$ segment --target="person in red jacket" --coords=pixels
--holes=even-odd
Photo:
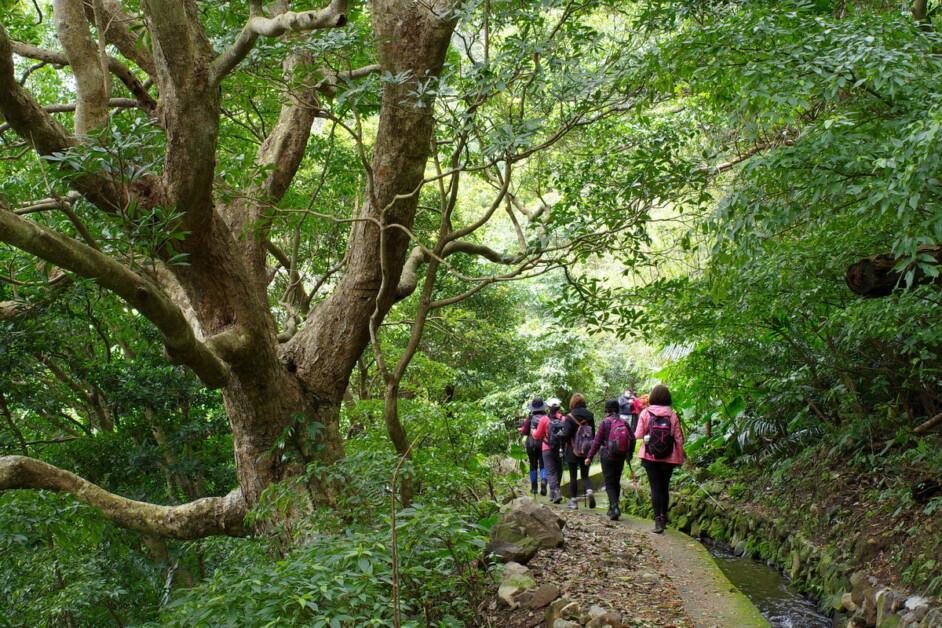
[[[562,413],[555,412],[550,415],[543,416],[540,420],[535,431],[531,433],[534,438],[542,442],[542,455],[547,476],[550,502],[556,504],[561,503],[560,485],[561,467],[560,450],[561,444],[560,435],[564,422]],[[538,399],[538,398],[534,398],[534,405]]]
[[[537,481],[540,480],[540,494],[547,495],[547,485],[546,472],[543,461],[542,452],[542,443],[533,437],[533,433],[542,417],[546,415],[547,408],[541,397],[534,397],[533,401],[527,405],[528,414],[522,421],[518,430],[520,434],[526,436],[526,449],[528,457],[531,492],[534,496],[537,492]]]
[[[672,401],[671,394],[665,385],[657,385],[652,390],[648,398],[649,406],[641,412],[635,434],[635,438],[642,442],[638,455],[649,479],[655,522],[654,533],[662,533],[666,527],[669,504],[669,484],[674,469],[684,463],[683,436],[678,415],[671,409]],[[665,445],[669,441],[670,452],[664,455]]]

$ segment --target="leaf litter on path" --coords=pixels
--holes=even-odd
[[[553,549],[541,549],[527,566],[538,584],[549,583],[557,585],[561,591],[561,596],[578,603],[584,615],[593,604],[620,615],[624,626],[643,628],[694,628],[694,624],[685,610],[680,596],[663,569],[663,563],[656,550],[653,535],[618,525],[597,515],[581,510],[563,512],[566,519],[564,546]],[[481,611],[477,625],[498,628],[531,628],[545,625],[544,617],[545,609],[509,608],[499,603]]]

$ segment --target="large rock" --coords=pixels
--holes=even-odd
[[[498,588],[498,598],[511,608],[517,608],[519,605],[518,597],[523,593],[536,588],[537,584],[531,575],[528,569],[517,563],[510,562],[505,569],[502,580]]]
[[[499,539],[493,539],[489,540],[485,547],[486,553],[493,555],[500,561],[505,563],[514,562],[524,564],[530,561],[539,549],[539,542],[535,539],[520,535],[519,539],[519,543],[515,543]]]
[[[559,587],[550,583],[545,583],[540,585],[538,589],[534,593],[526,605],[531,609],[537,609],[545,607],[556,600],[560,593]]]
[[[512,522],[524,530],[526,535],[539,541],[541,547],[552,548],[560,546],[565,540],[562,531],[566,521],[553,510],[529,497],[521,497],[509,502],[507,511],[502,514],[498,523],[505,522]]]
[[[484,549],[495,556],[502,562],[514,561],[520,563],[526,563],[532,558],[540,547],[550,548],[557,547],[565,541],[562,532],[565,521],[551,509],[528,497],[522,497],[511,501],[489,532],[489,541]]]

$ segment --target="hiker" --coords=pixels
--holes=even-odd
[[[601,466],[605,483],[605,490],[608,496],[609,504],[607,515],[610,520],[617,521],[620,517],[620,483],[625,461],[629,462],[634,450],[634,439],[629,426],[620,410],[619,400],[610,399],[605,402],[606,417],[601,421],[592,445],[584,462],[584,468],[588,469],[596,453],[600,453]],[[631,478],[635,480],[633,469],[631,469]]]
[[[589,475],[589,469],[584,463],[586,455],[591,447],[595,434],[595,424],[594,415],[587,409],[585,397],[581,393],[576,393],[571,396],[569,407],[571,412],[566,417],[561,436],[564,446],[563,457],[569,469],[570,485],[570,502],[567,507],[571,509],[578,509],[578,503],[576,498],[579,493],[578,488],[578,476],[581,472],[589,508],[595,508],[596,504],[593,492],[593,488]]]
[[[541,397],[533,397],[532,402],[526,406],[528,414],[522,421],[518,431],[526,437],[526,449],[528,457],[531,488],[530,492],[535,495],[537,491],[537,480],[540,479],[540,494],[546,495],[547,489],[546,468],[545,470],[542,454],[542,443],[532,436],[540,420],[546,413],[546,407]],[[539,410],[533,409],[539,406],[543,407]]]
[[[628,423],[633,431],[636,428],[638,416],[640,412],[639,405],[639,399],[635,395],[631,388],[626,388],[623,395],[619,397],[617,401],[619,408],[619,412]]]
[[[533,437],[542,442],[541,451],[547,478],[550,502],[556,504],[561,503],[560,484],[561,468],[560,449],[562,442],[560,435],[564,422],[564,417],[558,410],[560,402],[555,399],[550,399],[557,404],[557,409],[550,414],[544,414],[540,419],[536,428],[532,433]],[[543,399],[534,397],[534,406],[538,400],[543,405]],[[550,410],[544,404],[544,412]]]
[[[654,532],[660,534],[665,530],[669,505],[669,484],[673,470],[684,462],[683,438],[678,415],[671,408],[672,403],[671,394],[665,385],[657,385],[651,391],[649,398],[650,405],[641,412],[635,434],[635,438],[642,441],[639,457],[649,479],[655,523]]]

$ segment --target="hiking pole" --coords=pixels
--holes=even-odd
[[[725,507],[716,500],[704,487],[701,483],[697,481],[693,474],[688,471],[685,468],[681,467],[680,468],[707,496],[711,500],[722,510],[725,512],[726,511]]]

